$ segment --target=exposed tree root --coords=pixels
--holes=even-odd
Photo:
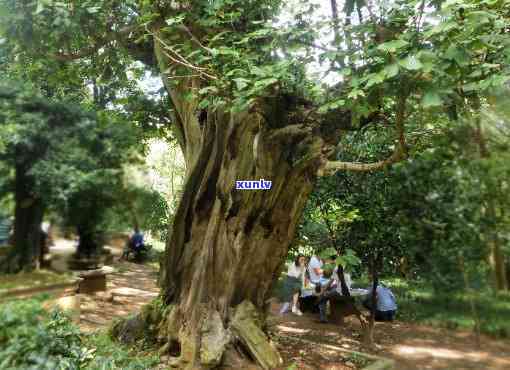
[[[168,356],[168,365],[173,368],[184,369],[271,369],[282,365],[282,359],[263,331],[263,318],[252,303],[246,300],[233,309],[226,327],[218,311],[203,309],[199,320],[194,322],[187,321],[189,315],[183,315],[176,306],[163,306],[158,299],[148,304],[138,315],[113,323],[110,334],[116,339],[127,344],[134,344],[141,340],[149,341],[160,347],[159,351],[160,355]]]

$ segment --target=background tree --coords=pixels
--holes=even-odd
[[[91,256],[99,253],[105,231],[106,217],[108,210],[114,207],[119,200],[119,195],[123,190],[123,166],[136,158],[136,150],[139,146],[141,133],[122,115],[111,112],[103,112],[98,115],[94,125],[87,130],[66,138],[62,142],[61,150],[48,157],[44,164],[38,167],[35,173],[41,190],[45,189],[49,193],[47,198],[51,199],[52,211],[58,213],[63,221],[64,226],[76,228],[79,239],[77,257]]]
[[[167,247],[161,279],[163,301],[168,308],[163,332],[171,346],[182,349],[175,365],[190,368],[218,366],[224,352],[241,358],[230,338],[239,338],[263,367],[277,366],[278,357],[256,329],[261,326],[253,312],[264,308],[273,280],[282,263],[316,176],[341,170],[368,171],[379,169],[407,157],[408,149],[407,137],[420,128],[420,110],[447,105],[453,119],[470,109],[469,90],[479,92],[504,84],[508,76],[505,31],[508,27],[507,2],[477,1],[447,2],[441,9],[437,1],[428,13],[417,1],[399,1],[377,4],[349,1],[342,11],[332,2],[332,19],[325,21],[315,16],[323,10],[305,1],[287,2],[271,0],[160,2],[111,1],[34,3],[3,0],[11,14],[22,14],[10,21],[6,35],[21,48],[59,61],[92,60],[99,54],[120,59],[128,55],[159,71],[171,102],[173,131],[186,159],[186,183]],[[345,132],[370,124],[391,128],[397,140],[383,152],[389,156],[370,164],[339,160],[335,153]],[[321,60],[327,63],[329,73],[340,83],[326,86],[316,82],[305,66]],[[267,178],[273,183],[271,191],[236,192],[235,180]],[[273,24],[285,4],[293,5],[292,19]],[[320,37],[323,33],[336,35],[333,40]],[[249,321],[250,333],[244,330]]]
[[[8,126],[2,138],[4,149],[0,156],[0,161],[13,170],[12,187],[8,190],[13,190],[15,203],[14,248],[7,260],[4,269],[11,271],[17,271],[22,268],[30,269],[34,267],[40,254],[41,224],[48,199],[45,193],[38,190],[37,166],[59,149],[66,137],[74,135],[77,130],[88,130],[91,126],[91,117],[75,106],[62,103],[55,103],[33,93],[3,86],[1,96],[2,112],[0,118],[0,124]]]

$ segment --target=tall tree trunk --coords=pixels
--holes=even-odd
[[[492,179],[486,179],[485,183],[488,189],[487,202],[486,206],[483,212],[486,218],[490,220],[491,226],[486,227],[485,234],[485,239],[487,243],[487,247],[489,254],[489,262],[492,274],[494,287],[497,291],[504,290],[508,290],[509,286],[506,269],[505,256],[502,250],[497,230],[497,221],[498,217],[496,207],[496,199],[493,195],[498,191],[497,186],[493,184]],[[476,125],[474,134],[475,140],[479,147],[479,154],[482,159],[488,160],[491,156],[487,145],[487,141],[482,128],[480,115],[478,114],[476,118]]]
[[[77,231],[79,239],[77,250],[77,258],[89,258],[99,255],[99,245],[97,240],[98,238],[96,231],[92,229],[87,225],[85,226],[80,225],[77,227]]]
[[[171,353],[174,367],[189,369],[213,368],[221,364],[236,368],[245,368],[246,350],[261,367],[269,369],[279,366],[281,359],[264,332],[265,311],[272,286],[282,265],[316,176],[325,166],[336,145],[343,130],[351,124],[351,112],[334,114],[328,119],[314,121],[304,99],[279,93],[259,99],[251,109],[240,113],[224,112],[220,109],[199,109],[198,98],[189,98],[190,94],[207,85],[199,76],[183,76],[173,63],[172,51],[164,41],[164,31],[153,29],[154,53],[173,106],[175,132],[186,162],[185,187],[170,231],[159,279],[164,309],[161,319],[147,327],[158,327],[158,338],[166,342],[161,351]],[[272,181],[269,190],[236,189],[236,180]],[[341,169],[366,167],[340,162]],[[117,333],[130,329],[127,325],[118,328]]]
[[[34,180],[27,173],[29,167],[22,163],[18,163],[15,169],[15,211],[14,234],[14,248],[7,258],[3,263],[2,270],[9,272],[17,272],[23,269],[28,271],[39,267],[39,259],[41,252],[41,224],[43,219],[44,209],[42,200],[33,193]]]
[[[459,266],[461,272],[463,276],[464,285],[466,293],[468,294],[470,307],[474,323],[473,331],[474,331],[477,348],[480,348],[480,337],[481,339],[480,330],[480,317],[477,309],[475,300],[474,295],[479,293],[474,290],[470,286],[468,273],[465,267],[465,261],[463,255],[459,254],[458,258]]]
[[[365,328],[363,335],[363,340],[364,344],[370,347],[374,345],[375,314],[377,307],[377,288],[379,284],[379,270],[382,266],[383,260],[382,252],[378,252],[374,258],[374,254],[371,255],[369,264],[370,274],[372,277],[372,288],[370,298],[370,309],[371,307],[368,323]]]
[[[493,239],[489,242],[490,252],[490,263],[492,270],[493,274],[493,278],[496,290],[500,291],[509,289],[509,284],[508,284],[506,267],[505,256],[502,250],[499,238],[495,235],[493,235]]]
[[[172,327],[171,340],[179,342],[181,347],[181,360],[191,368],[215,365],[204,353],[209,353],[209,347],[217,345],[218,337],[212,342],[203,336],[213,320],[219,321],[226,329],[223,340],[229,331],[239,336],[239,331],[231,325],[235,308],[245,301],[249,301],[260,312],[264,311],[271,288],[291,241],[307,198],[312,189],[312,176],[306,176],[305,170],[290,166],[285,156],[286,148],[271,144],[270,139],[259,130],[259,120],[255,114],[245,114],[235,117],[219,114],[209,117],[203,139],[204,144],[194,166],[187,179],[168,243],[160,281],[165,302],[174,305],[167,327]],[[260,180],[272,181],[271,190],[235,190],[236,180]]]

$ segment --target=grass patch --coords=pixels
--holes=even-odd
[[[93,350],[92,358],[85,369],[98,370],[112,370],[116,369],[141,370],[152,368],[159,363],[159,357],[153,348],[132,348],[113,341],[106,331],[101,331],[81,336],[83,339],[83,344]]]
[[[421,281],[408,281],[397,278],[383,280],[391,288],[397,297],[397,303],[399,307],[397,317],[405,321],[418,322],[430,325],[452,329],[463,329],[472,330],[474,326],[474,319],[471,312],[470,303],[470,298],[466,292],[456,291],[437,293],[428,283]],[[496,294],[488,290],[475,292],[471,297],[474,299],[480,320],[481,332],[497,338],[510,338],[510,294],[506,293]]]
[[[349,361],[353,363],[359,367],[363,367],[368,365],[368,364],[372,361],[356,353],[352,353],[348,355],[347,354],[346,359]]]
[[[47,285],[50,285],[69,282],[73,277],[73,273],[57,273],[46,270],[41,270],[33,272],[25,272],[9,275],[3,275],[0,280],[0,294],[10,289],[25,288],[30,288]]]

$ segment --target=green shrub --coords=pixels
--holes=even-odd
[[[56,311],[48,313],[43,310],[38,300],[24,300],[11,302],[0,306],[0,369],[79,369],[89,360],[90,354],[88,350],[81,346],[81,339],[78,330],[63,313]]]
[[[474,326],[474,320],[470,306],[470,297],[474,300],[479,317],[481,332],[497,338],[510,338],[510,323],[507,318],[510,317],[510,294],[500,294],[496,295],[488,289],[476,291],[471,297],[463,290],[443,292],[435,291],[431,284],[422,280],[407,280],[395,278],[382,279],[390,286],[397,298],[398,309],[397,318],[404,321],[411,321],[424,323],[430,325],[455,329],[472,330]]]
[[[155,353],[153,348],[147,348],[147,353],[141,353],[138,346],[136,350],[120,344],[116,342],[105,331],[89,334],[84,336],[84,343],[88,346],[94,348],[94,356],[87,365],[85,369],[96,370],[144,370],[154,368],[159,362],[159,358]]]
[[[31,299],[15,301],[0,305],[0,370],[47,370],[73,370],[77,369],[100,370],[141,370],[153,368],[159,362],[152,349],[145,353],[127,347],[114,342],[104,331],[85,335],[70,320],[65,314],[59,311],[47,312],[41,307],[41,301],[49,297],[42,297],[38,299]]]

